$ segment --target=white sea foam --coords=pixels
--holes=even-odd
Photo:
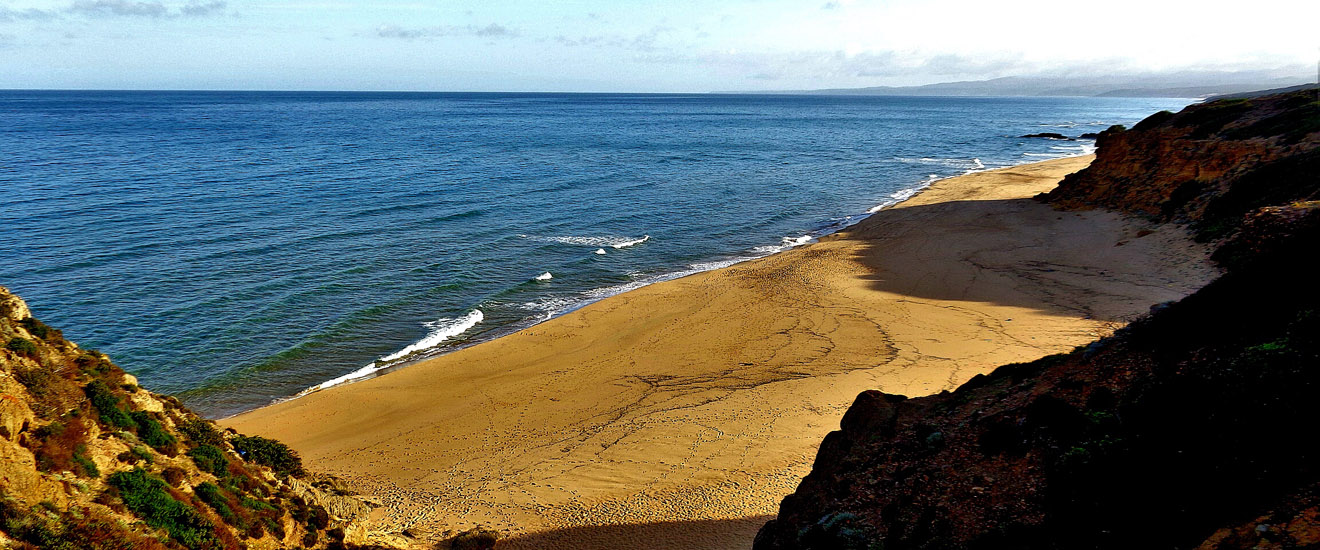
[[[887,200],[869,209],[867,214],[872,214],[908,199],[925,189],[940,178],[935,174],[929,174],[926,179],[917,186],[900,190],[890,194]]]
[[[586,290],[574,297],[553,297],[521,304],[524,308],[541,313],[539,322],[564,314],[603,299],[657,283],[676,279],[703,272],[722,268],[746,261],[764,257],[770,253],[761,253],[754,255],[740,256],[719,260],[689,264],[686,268],[660,274],[648,275],[636,272],[628,273],[635,280],[620,284]],[[798,242],[804,237],[790,238],[785,237],[786,241]],[[813,237],[806,236],[804,243]]]
[[[1020,153],[1025,157],[1036,157],[1049,159],[1058,158],[1063,158],[1091,154],[1095,152],[1096,148],[1093,142],[1091,143],[1080,143],[1073,145],[1057,145],[1048,147],[1053,152],[1044,153],[1026,152]]]
[[[598,248],[594,253],[594,254],[599,255],[604,255],[608,253],[602,248]]]
[[[1110,126],[1111,124],[1103,121],[1077,122],[1066,121],[1062,123],[1052,124],[1038,124],[1038,126],[1043,127],[1071,128],[1075,128],[1079,126]]]
[[[616,249],[620,249],[632,246],[643,243],[649,240],[649,235],[644,235],[642,238],[630,240],[618,243],[613,244],[609,245]]]
[[[550,280],[554,277],[550,272],[545,272],[541,274],[534,277],[534,280],[541,281],[545,281]]]
[[[531,240],[546,242],[551,242],[570,245],[595,247],[599,248],[608,247],[619,249],[636,245],[650,240],[648,235],[638,238],[623,236],[537,236],[524,234],[519,237]]]
[[[754,253],[766,255],[775,253],[806,244],[812,241],[814,237],[810,235],[804,235],[796,237],[782,237],[779,245],[758,246],[752,249]]]
[[[947,168],[969,172],[985,169],[986,165],[978,158],[965,159],[959,158],[944,158],[922,157],[918,158],[906,157],[894,157],[894,161],[910,164],[935,165],[942,166]]]
[[[476,308],[463,317],[457,319],[443,318],[422,324],[430,330],[425,337],[394,353],[382,357],[363,367],[345,375],[332,379],[300,392],[301,395],[328,388],[368,376],[397,363],[401,360],[419,352],[435,348],[445,341],[462,334],[484,320],[484,313]]]
[[[573,308],[582,303],[581,298],[547,298],[542,300],[525,302],[520,305],[525,309],[535,311],[540,313],[540,317],[536,322],[548,320]]]

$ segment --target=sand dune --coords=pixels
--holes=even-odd
[[[508,547],[617,548],[745,548],[759,526],[808,470],[817,446],[858,392],[872,388],[915,396],[946,390],[995,366],[1071,349],[1106,334],[1153,304],[1185,296],[1215,276],[1205,252],[1176,227],[1160,227],[1107,212],[1059,212],[1028,199],[1092,160],[1081,156],[946,179],[899,206],[881,212],[844,232],[778,255],[627,292],[514,334],[366,381],[330,389],[223,421],[240,431],[279,438],[300,451],[311,469],[342,475],[384,504],[375,514],[380,527],[428,537],[482,523],[515,536]]]

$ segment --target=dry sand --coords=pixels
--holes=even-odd
[[[373,379],[330,389],[225,420],[241,432],[279,438],[300,451],[311,469],[341,475],[384,504],[373,516],[378,528],[429,537],[483,523],[513,536],[513,548],[746,548],[757,529],[808,471],[818,445],[859,391],[872,388],[914,396],[948,390],[994,366],[1066,351],[1102,336],[1159,302],[1181,298],[1216,276],[1202,247],[1194,245],[1178,227],[1152,225],[1105,211],[1059,212],[1029,199],[1092,160],[1081,156],[940,180],[932,188],[841,233],[781,254],[627,292],[520,332]]]

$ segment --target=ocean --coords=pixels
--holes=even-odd
[[[505,334],[628,289],[777,252],[846,226],[944,176],[1090,152],[1093,142],[1018,137],[1039,131],[1078,135],[1136,121],[1159,110],[1178,110],[1192,99],[839,97],[722,95],[417,93],[0,91],[0,283],[27,299],[37,316],[82,345],[104,351],[153,391],[175,394],[210,417],[234,414],[322,385],[340,383]]]

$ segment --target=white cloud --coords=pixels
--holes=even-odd
[[[34,8],[13,9],[8,7],[0,6],[0,22],[23,21],[39,21],[52,19],[59,16],[56,12],[49,10]]]
[[[422,27],[404,27],[396,25],[380,25],[375,32],[376,36],[385,38],[411,39],[456,36],[471,36],[489,38],[507,38],[519,36],[517,32],[503,25],[492,23],[484,26],[470,25],[459,26],[453,25]]]
[[[169,15],[170,11],[165,5],[159,2],[153,2],[122,0],[75,0],[67,11],[75,13],[93,16],[104,16],[161,17]]]
[[[183,16],[196,17],[213,15],[221,12],[227,7],[227,3],[221,0],[203,1],[190,1],[186,3],[166,3],[158,1],[128,0],[75,0],[63,8],[56,10],[31,8],[16,10],[0,7],[0,21],[23,19],[30,20],[49,20],[59,18],[62,13],[93,18],[114,17],[145,18],[166,18]]]

